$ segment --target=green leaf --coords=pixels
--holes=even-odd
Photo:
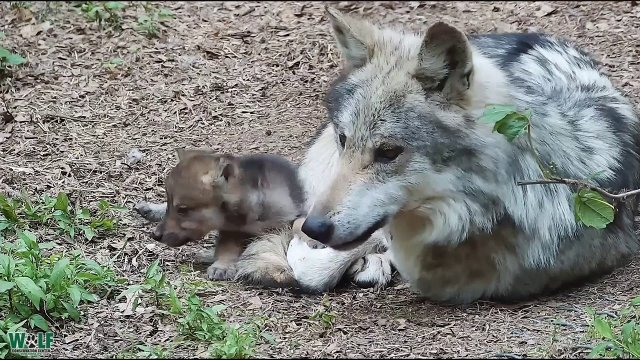
[[[7,220],[12,223],[19,223],[19,219],[15,211],[15,209],[12,205],[4,195],[0,194],[0,211],[5,218]]]
[[[82,297],[82,294],[80,289],[77,285],[73,285],[68,288],[68,291],[74,307],[77,307]]]
[[[635,306],[640,305],[640,296],[638,296],[631,300],[631,305]]]
[[[18,235],[25,245],[27,249],[34,250],[39,250],[39,247],[36,240],[36,235],[30,231],[28,230],[23,230],[25,231],[20,231]]]
[[[55,210],[59,210],[68,213],[69,201],[68,197],[64,192],[60,192],[57,197],[56,200],[54,207]]]
[[[78,219],[85,220],[90,218],[91,217],[89,209],[83,208],[76,214],[76,219]]]
[[[141,290],[144,287],[141,285],[131,285],[126,289],[119,295],[116,298],[116,300],[120,300],[119,299],[128,295],[133,294]]]
[[[11,224],[5,221],[0,221],[0,231],[2,231],[12,226],[11,225]]]
[[[49,280],[53,287],[54,286],[59,286],[65,274],[66,269],[71,261],[67,258],[63,258],[58,261],[54,267],[50,275]]]
[[[621,331],[622,335],[623,344],[629,344],[631,341],[633,337],[633,333],[636,325],[635,322],[629,322],[625,324],[624,324]]]
[[[10,54],[9,56],[3,57],[5,58],[5,62],[9,65],[19,65],[25,63],[26,63],[26,59],[25,59],[21,56],[17,54]]]
[[[6,38],[5,37],[5,33],[1,31],[0,32],[0,39]]]
[[[614,207],[610,203],[606,202],[600,193],[590,190],[583,189],[574,195],[575,199],[575,207],[574,211],[577,218],[585,225],[599,229],[603,229],[614,220]]]
[[[609,343],[601,343],[593,347],[589,355],[587,356],[590,358],[599,357],[603,357],[607,349],[611,344]]]
[[[13,288],[16,284],[13,282],[4,281],[0,280],[0,293],[4,293]]]
[[[610,326],[609,323],[599,316],[595,316],[593,324],[595,329],[598,335],[607,339],[612,340],[614,339],[614,337]]]
[[[46,320],[39,314],[33,314],[29,319],[29,323],[32,328],[35,326],[43,330],[44,331],[49,331],[50,329]]]
[[[86,300],[90,302],[95,302],[99,300],[99,298],[97,295],[90,293],[84,289],[83,288],[79,288],[81,289],[81,295],[82,299]]]
[[[104,6],[106,9],[113,10],[119,10],[125,7],[124,6],[121,2],[115,2],[111,1],[113,2],[108,2],[104,4]]]
[[[27,277],[15,277],[15,282],[18,287],[31,301],[39,311],[39,306],[40,300],[46,296],[40,287],[37,286],[33,281],[33,280]]]
[[[78,321],[80,317],[80,315],[77,309],[72,305],[66,302],[62,302],[62,304],[65,308],[70,316],[70,317],[76,321]]]
[[[95,231],[90,227],[89,226],[81,225],[78,227],[83,230],[84,235],[87,240],[92,240],[96,235]]]
[[[8,333],[16,332],[16,330],[20,329],[24,324],[27,320],[27,319],[24,320],[10,327],[7,332]]]
[[[480,116],[479,121],[483,123],[487,123],[492,124],[497,122],[501,120],[508,115],[517,111],[516,107],[511,105],[488,105],[485,109],[482,115]]]
[[[505,136],[510,143],[518,136],[528,128],[529,124],[529,120],[521,114],[516,113],[512,113],[507,115],[502,119],[495,123],[493,130],[495,132],[497,132]]]

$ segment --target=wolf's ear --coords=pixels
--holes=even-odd
[[[366,64],[373,54],[376,27],[366,21],[349,16],[334,8],[325,6],[325,11],[330,20],[333,32],[338,44],[341,54],[347,61],[349,66],[356,68],[360,67]]]
[[[424,89],[428,91],[442,91],[448,98],[461,99],[469,88],[472,69],[472,55],[470,45],[464,33],[458,29],[443,22],[437,22],[428,29],[420,48],[418,66],[414,74],[415,78],[419,81]]]

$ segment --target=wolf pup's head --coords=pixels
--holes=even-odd
[[[167,212],[165,217],[152,233],[152,237],[156,240],[172,247],[181,246],[191,241],[200,240],[213,230],[219,230],[226,226],[242,225],[243,220],[242,216],[243,196],[245,192],[238,179],[238,165],[237,158],[231,155],[222,155],[203,150],[182,150],[178,151],[179,163],[168,173],[165,184],[167,199]]]
[[[467,38],[460,30],[441,22],[431,25],[423,36],[376,26],[363,20],[348,16],[334,9],[326,8],[333,31],[346,66],[342,75],[336,80],[327,94],[326,105],[339,155],[338,175],[327,193],[318,196],[301,230],[310,237],[337,248],[354,246],[368,238],[373,232],[382,227],[397,214],[425,198],[436,198],[449,191],[451,183],[461,168],[473,161],[473,151],[466,132],[472,119],[466,110],[470,97],[472,77],[472,51]]]

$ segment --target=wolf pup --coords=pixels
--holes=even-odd
[[[302,214],[304,201],[302,189],[297,177],[297,169],[285,159],[274,155],[260,154],[237,157],[230,155],[221,155],[202,150],[178,150],[179,163],[168,173],[165,184],[167,197],[166,214],[153,232],[152,237],[156,240],[172,247],[179,247],[191,241],[200,240],[213,230],[219,231],[212,264],[207,272],[210,279],[222,280],[235,278],[237,260],[250,241],[252,237],[289,225]]]

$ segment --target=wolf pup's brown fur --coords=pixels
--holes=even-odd
[[[167,212],[152,234],[153,239],[172,247],[178,247],[190,242],[202,239],[213,230],[218,230],[219,236],[216,244],[213,264],[208,269],[207,274],[210,279],[221,280],[233,279],[236,274],[236,263],[253,236],[266,234],[267,231],[292,225],[294,220],[303,215],[304,195],[295,166],[280,156],[264,154],[247,155],[238,157],[225,154],[218,154],[204,150],[178,150],[179,163],[170,171],[166,179]]]

